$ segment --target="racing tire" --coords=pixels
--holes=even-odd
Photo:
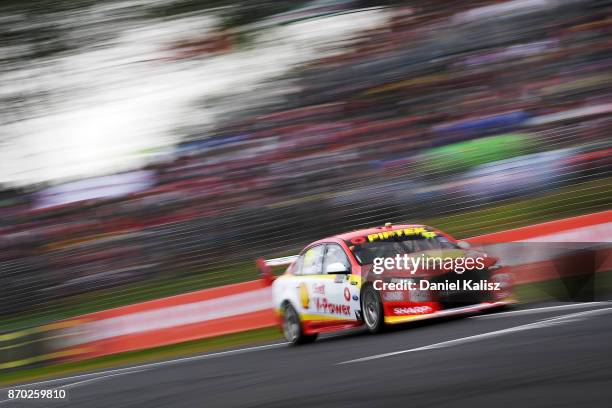
[[[362,310],[363,320],[368,330],[372,333],[382,333],[386,328],[384,320],[384,311],[381,298],[377,290],[375,290],[373,286],[367,286],[364,291],[361,297],[362,299]]]
[[[282,326],[284,335],[287,341],[293,345],[310,343],[316,340],[318,334],[313,334],[309,335],[304,333],[303,327],[300,320],[299,315],[295,309],[291,304],[287,304],[284,308],[283,313],[283,322]]]

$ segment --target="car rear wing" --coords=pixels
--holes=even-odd
[[[298,258],[298,254],[293,256],[289,256],[277,258],[270,259],[266,259],[260,258],[256,260],[257,269],[261,277],[264,281],[268,285],[272,283],[276,277],[274,275],[272,271],[272,267],[275,266],[290,265]]]

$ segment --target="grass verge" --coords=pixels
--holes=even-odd
[[[282,335],[278,328],[271,327],[216,337],[163,346],[149,349],[116,354],[83,361],[60,363],[4,373],[0,373],[0,385],[4,386],[13,384],[38,381],[54,377],[59,377],[72,375],[85,372],[146,363],[193,355],[241,346],[261,344],[281,339]]]

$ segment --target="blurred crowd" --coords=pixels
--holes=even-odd
[[[137,183],[132,174],[66,186],[66,190],[4,191],[0,197],[0,310],[4,313],[17,313],[52,299],[161,276],[172,278],[202,273],[231,260],[250,260],[259,255],[281,254],[296,249],[313,238],[384,221],[417,221],[446,214],[457,214],[497,203],[510,203],[555,190],[609,177],[612,147],[608,135],[611,123],[610,64],[611,7],[600,1],[487,1],[406,2],[411,6],[390,7],[388,23],[343,43],[327,56],[294,70],[279,82],[281,102],[232,115],[213,132],[178,145],[171,156],[140,171]],[[579,194],[586,213],[601,204],[589,202],[589,193]],[[559,203],[559,217],[571,204]],[[68,194],[81,198],[61,201]]]

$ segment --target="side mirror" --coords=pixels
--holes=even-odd
[[[340,262],[335,262],[330,264],[329,264],[326,269],[326,273],[329,274],[344,274],[349,273],[349,268],[348,270],[347,266]]]
[[[458,241],[457,244],[459,248],[466,250],[471,248],[471,244],[465,241],[461,240],[462,241]]]

